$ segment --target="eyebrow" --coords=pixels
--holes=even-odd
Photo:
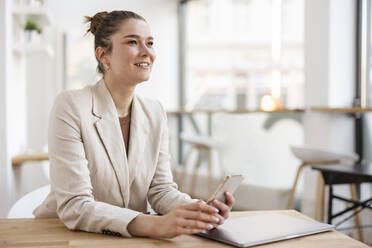
[[[133,38],[140,39],[140,36],[139,35],[131,34],[129,35],[127,35],[122,38]],[[145,39],[151,39],[151,40],[155,39],[151,36],[150,36]]]

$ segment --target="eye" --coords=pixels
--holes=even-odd
[[[127,43],[130,44],[135,44],[133,45],[137,44],[137,41],[135,40],[131,40]]]
[[[147,43],[149,47],[152,47],[154,44],[154,42],[152,41],[150,41]]]

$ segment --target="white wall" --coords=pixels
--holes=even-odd
[[[356,53],[356,13],[356,0],[332,0],[330,3],[329,26],[329,56],[329,73],[328,77],[329,83],[329,91],[328,95],[329,99],[329,106],[336,107],[340,107],[351,106],[355,93]]]
[[[4,30],[0,34],[0,114],[0,133],[0,200],[0,217],[5,216],[8,206],[8,199],[7,174],[9,163],[7,153],[6,116],[6,73],[7,69],[6,60],[6,35],[7,30],[6,23],[6,1],[0,1],[0,30]]]
[[[2,20],[1,25],[5,25],[0,29],[5,31],[3,31],[0,38],[2,44],[1,48],[4,52],[0,60],[3,65],[0,69],[5,70],[0,75],[1,79],[0,94],[0,109],[1,113],[0,122],[0,129],[1,139],[0,144],[1,148],[0,155],[0,184],[2,189],[0,193],[1,204],[0,209],[0,217],[5,216],[11,204],[19,197],[18,190],[19,183],[16,178],[16,174],[11,165],[11,157],[25,148],[26,141],[25,136],[26,119],[25,106],[25,86],[23,78],[23,60],[21,55],[13,53],[12,48],[12,29],[11,0],[1,1],[1,6],[0,11]]]
[[[355,5],[356,1],[352,0],[307,0],[305,3],[305,100],[306,106],[336,107],[350,107],[353,101],[355,80]],[[314,112],[305,114],[304,123],[304,136],[305,144],[315,145],[340,151],[351,152],[354,148],[354,126],[353,119],[343,114],[317,113]],[[316,186],[316,173],[312,171],[308,170],[305,177],[303,200],[303,208],[305,213],[311,216],[314,214],[314,201]]]

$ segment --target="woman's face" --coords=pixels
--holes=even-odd
[[[111,37],[112,45],[112,49],[111,53],[107,55],[109,69],[105,73],[111,73],[112,77],[119,80],[133,85],[148,80],[152,69],[152,65],[155,59],[155,53],[153,47],[153,38],[150,31],[149,25],[144,21],[136,19],[130,19],[123,22],[120,26],[119,30]]]

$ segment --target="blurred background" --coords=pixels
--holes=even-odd
[[[87,25],[83,23],[83,16],[92,16],[98,11],[131,10],[143,15],[150,25],[154,38],[157,57],[150,80],[139,85],[136,94],[160,99],[168,113],[171,159],[174,177],[181,189],[195,197],[206,199],[223,175],[235,173],[244,175],[244,183],[237,193],[236,210],[286,209],[296,174],[301,163],[319,159],[319,153],[348,157],[356,155],[359,162],[369,163],[372,159],[371,109],[372,101],[371,55],[372,5],[370,0],[139,0],[135,1],[103,0],[1,0],[0,6],[0,217],[6,217],[14,203],[28,193],[49,184],[49,163],[47,159],[47,135],[49,112],[58,93],[64,90],[78,89],[98,81],[92,34],[86,34]],[[301,175],[290,207],[318,220],[316,200],[318,172],[306,167]],[[372,197],[371,184],[361,184],[358,195],[362,199]],[[363,224],[372,226],[372,211],[366,210],[360,213]],[[350,195],[348,186],[340,185],[334,189],[342,194]],[[372,243],[371,227],[364,229],[366,242]],[[358,239],[353,228],[342,231]],[[339,203],[333,209],[342,209],[345,204]],[[354,109],[363,107],[363,113]]]

